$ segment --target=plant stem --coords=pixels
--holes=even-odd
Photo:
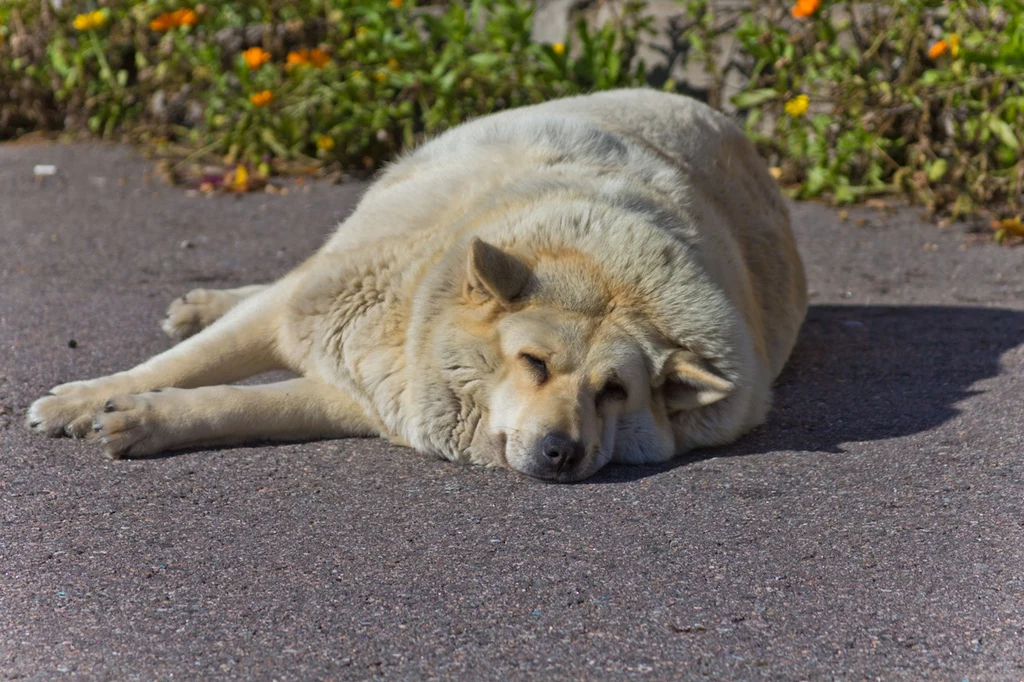
[[[90,29],[88,33],[93,52],[99,62],[101,73],[104,79],[118,94],[122,94],[121,88],[116,79],[111,68],[94,30]]]

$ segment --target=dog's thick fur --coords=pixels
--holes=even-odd
[[[485,117],[447,132],[389,167],[321,250],[275,284],[220,291],[195,290],[172,304],[163,328],[182,343],[130,370],[98,379],[64,384],[31,405],[27,422],[38,432],[94,438],[113,457],[132,457],[180,448],[269,439],[282,440],[374,435],[449,459],[506,467],[535,477],[563,481],[584,479],[609,461],[661,462],[697,446],[727,443],[764,420],[770,401],[770,385],[787,360],[806,310],[806,284],[783,199],[750,142],[729,120],[691,98],[632,89],[565,99]],[[300,377],[266,386],[227,386],[230,382],[275,368],[291,369]]]

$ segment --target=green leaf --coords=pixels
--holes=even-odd
[[[260,138],[268,147],[272,149],[275,154],[281,158],[289,158],[290,156],[287,149],[284,147],[269,128],[260,128]]]
[[[944,177],[948,169],[948,162],[944,159],[940,158],[931,163],[928,167],[927,172],[927,177],[930,182],[937,182]]]
[[[468,58],[469,63],[475,67],[483,69],[491,68],[501,63],[502,57],[496,53],[486,52],[481,53],[475,54]]]
[[[989,129],[1007,146],[1014,150],[1019,150],[1021,145],[1014,132],[1012,127],[1005,121],[994,117],[989,120]]]
[[[50,60],[58,74],[59,74],[63,77],[67,77],[68,73],[71,69],[62,51],[55,46],[51,46],[48,50]]]
[[[438,80],[438,89],[443,93],[447,93],[452,90],[458,77],[458,72],[453,70],[447,73]]]
[[[608,63],[607,63],[609,82],[612,84],[617,84],[619,80],[621,65],[621,58],[617,52],[613,51],[608,54]]]
[[[808,197],[815,196],[825,189],[829,183],[829,179],[826,170],[821,167],[814,167],[809,170],[807,180],[803,189],[803,194]]]
[[[846,204],[854,202],[858,196],[850,185],[840,185],[835,188],[833,198],[835,203],[840,204]]]
[[[778,99],[779,93],[773,88],[762,88],[739,93],[732,98],[732,103],[737,107],[741,109],[753,108],[773,100]]]

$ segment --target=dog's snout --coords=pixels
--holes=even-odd
[[[581,442],[574,440],[559,431],[547,434],[541,444],[542,453],[553,470],[559,472],[570,470],[582,459],[583,447]]]

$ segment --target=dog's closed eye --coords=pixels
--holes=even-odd
[[[536,377],[541,384],[548,379],[548,372],[547,365],[545,361],[535,356],[528,353],[521,353],[520,357],[526,364],[529,369]]]

